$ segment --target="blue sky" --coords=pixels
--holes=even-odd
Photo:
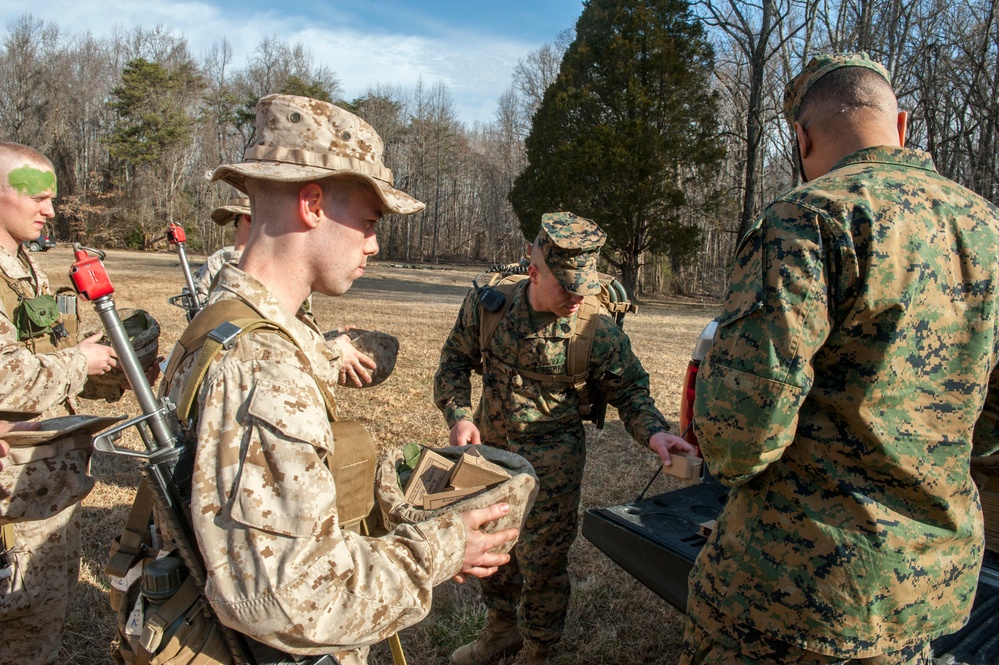
[[[373,84],[390,84],[411,88],[421,77],[428,86],[442,80],[451,90],[460,118],[467,123],[492,120],[498,97],[509,87],[514,66],[529,52],[553,40],[559,32],[573,27],[582,9],[582,0],[327,0],[262,1],[258,0],[154,0],[148,3],[131,0],[52,0],[38,4],[15,0],[0,0],[0,17],[4,31],[9,21],[28,12],[37,19],[55,22],[64,32],[106,35],[116,26],[123,28],[165,26],[175,34],[185,36],[194,55],[199,57],[224,36],[234,46],[234,65],[243,66],[249,53],[268,35],[291,43],[302,42],[319,62],[331,68],[339,76],[347,99],[361,95]]]

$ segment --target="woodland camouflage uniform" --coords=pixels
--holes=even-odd
[[[973,433],[999,353],[999,211],[986,200],[938,174],[926,152],[898,147],[872,146],[846,156],[827,173],[774,200],[742,240],[716,338],[698,376],[694,414],[696,432],[709,470],[732,488],[729,499],[692,572],[688,605],[688,655],[713,639],[721,649],[770,662],[925,662],[930,639],[958,630],[968,620],[983,552],[983,524],[978,492],[969,472]],[[803,79],[830,71],[829,59],[808,66]],[[788,100],[805,93],[791,87]]]
[[[492,576],[480,581],[487,607],[508,617],[519,611],[518,626],[530,644],[547,649],[561,638],[571,589],[566,560],[577,531],[577,515],[585,456],[585,435],[576,391],[562,383],[547,383],[520,375],[517,368],[545,375],[565,375],[568,344],[576,324],[576,313],[559,319],[554,313],[535,313],[528,304],[526,279],[514,293],[509,307],[484,351],[480,352],[480,305],[474,288],[466,297],[453,328],[443,347],[434,385],[435,401],[450,427],[462,420],[474,420],[484,444],[517,453],[531,462],[540,480],[539,493],[510,561]],[[649,395],[649,376],[633,352],[627,335],[607,316],[601,315],[589,362],[589,375],[618,410],[628,432],[638,441],[647,442],[653,433],[670,429]],[[599,289],[594,265],[605,235],[594,223],[567,213],[546,216],[537,246],[555,275],[576,263],[569,286],[574,292],[593,294]],[[483,394],[473,418],[470,377],[472,370],[483,374]]]
[[[58,656],[63,629],[79,574],[81,538],[81,506],[77,503],[41,520],[14,523],[15,553],[7,555],[16,558],[23,577],[24,593],[0,593],[0,665],[42,665],[55,661]],[[46,333],[33,340],[19,342],[9,305],[17,302],[16,289],[25,299],[50,293],[48,277],[21,246],[16,257],[0,247],[0,288],[4,293],[4,306],[0,316],[0,411],[39,412],[48,418],[74,413],[75,398],[87,380],[87,358],[76,348],[75,321],[66,326],[72,336],[62,341]],[[51,486],[51,479],[37,475],[20,476],[16,487],[0,485],[0,492],[43,497],[57,495],[61,488]],[[89,455],[80,454],[76,470],[80,475],[87,476]],[[0,523],[6,523],[4,516],[0,514]]]

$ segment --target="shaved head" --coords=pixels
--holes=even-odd
[[[56,180],[52,163],[47,157],[32,148],[18,143],[8,142],[0,142],[0,185],[6,185],[13,188],[22,195],[29,196],[34,196],[46,191],[51,191],[54,195],[56,188]]]
[[[811,86],[803,100],[796,119],[806,129],[828,133],[838,132],[846,125],[868,122],[886,122],[894,124],[898,111],[898,104],[891,86],[881,75],[872,70],[859,67],[842,67],[825,75]]]

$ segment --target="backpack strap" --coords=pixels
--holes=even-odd
[[[15,544],[15,531],[13,523],[5,523],[0,526],[0,552],[4,552],[13,548]]]
[[[178,342],[164,375],[166,383],[171,383],[177,371],[184,360],[195,353],[199,353],[195,366],[193,380],[187,383],[177,405],[177,415],[183,421],[189,418],[197,393],[212,363],[221,351],[230,349],[238,337],[260,329],[270,330],[278,333],[295,344],[294,339],[289,331],[278,323],[261,318],[248,304],[238,299],[226,299],[214,302],[204,308],[192,321]],[[322,382],[316,381],[331,420],[336,420],[336,406],[335,399]]]
[[[490,312],[480,303],[479,307],[480,319],[479,329],[480,331],[479,340],[480,356],[484,353],[501,320],[509,310],[512,298],[518,287],[529,276],[522,274],[512,275],[496,275],[487,286],[500,292],[504,297],[503,305],[496,312]]]
[[[110,558],[105,567],[105,573],[111,576],[125,578],[145,544],[148,527],[153,511],[153,496],[144,476],[139,485],[125,526],[119,538],[112,542]]]
[[[579,395],[580,415],[585,417],[589,415],[591,406],[587,381],[589,361],[599,321],[601,306],[599,299],[595,296],[586,296],[580,305],[577,315],[576,324],[571,337],[567,354],[567,374],[574,379],[574,386]]]
[[[156,654],[160,647],[166,631],[191,608],[201,595],[193,576],[188,575],[178,590],[160,606],[145,614],[140,639],[140,643],[144,650],[139,652],[139,665],[149,665],[151,654]],[[203,662],[215,662],[207,660]]]

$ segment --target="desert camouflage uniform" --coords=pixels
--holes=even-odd
[[[15,553],[9,556],[16,558],[23,577],[26,593],[0,593],[0,665],[29,665],[50,663],[57,659],[63,630],[79,574],[81,533],[80,505],[76,504],[57,513],[45,520],[15,523]],[[73,413],[74,396],[79,393],[87,379],[86,357],[75,348],[67,346],[51,353],[35,354],[18,341],[18,333],[5,307],[0,315],[0,410],[32,412],[43,412],[46,418]],[[17,280],[26,298],[50,293],[48,278],[35,261],[21,248],[16,258],[0,247],[0,268],[7,280]],[[32,478],[31,487],[4,488],[4,490],[36,494],[39,489],[37,483],[46,483],[44,478]],[[6,280],[0,280],[0,289],[10,290]],[[84,463],[79,473],[89,473]],[[7,588],[0,581],[0,590],[7,592]]]
[[[206,595],[221,620],[234,629],[285,652],[310,655],[341,651],[373,643],[421,620],[429,612],[433,586],[457,574],[463,561],[465,530],[460,516],[455,513],[415,525],[400,527],[384,538],[366,538],[338,528],[335,485],[319,455],[335,446],[317,380],[333,390],[337,377],[330,364],[330,350],[317,329],[290,315],[257,280],[228,264],[221,271],[210,301],[238,298],[291,333],[300,348],[277,333],[260,331],[245,335],[210,367],[197,398],[196,448],[191,505],[193,525],[208,574]],[[179,370],[168,394],[178,399],[195,363],[193,355]],[[363,656],[346,655],[344,662],[363,662]]]
[[[221,249],[210,255],[194,275],[195,290],[201,302],[205,303],[209,295],[212,282],[224,264],[238,265],[243,250],[237,250],[232,245]]]
[[[576,323],[576,313],[564,318],[533,312],[527,303],[526,280],[515,290],[508,310],[490,340],[486,354],[480,354],[480,307],[474,288],[466,297],[452,332],[445,343],[435,381],[435,401],[450,427],[462,420],[474,420],[481,433],[482,443],[522,455],[532,463],[540,480],[539,494],[508,564],[491,577],[480,580],[486,605],[497,612],[511,615],[519,610],[518,624],[524,637],[543,649],[558,641],[563,628],[571,589],[566,558],[577,531],[577,515],[585,456],[585,433],[579,413],[579,399],[575,390],[562,384],[546,385],[517,373],[515,367],[542,374],[565,374],[567,347]],[[649,376],[632,350],[628,337],[608,316],[601,316],[589,362],[589,374],[617,409],[630,435],[644,444],[653,433],[669,430],[649,393]],[[483,367],[483,396],[472,419],[470,372]]]
[[[968,470],[973,432],[999,352],[999,212],[994,205],[936,173],[931,158],[921,151],[883,146],[862,149],[844,158],[828,173],[774,201],[742,241],[716,339],[698,375],[694,423],[708,468],[734,489],[691,574],[688,616],[719,643],[751,653],[765,639],[772,654],[776,643],[840,658],[867,658],[907,649],[918,663],[924,642],[958,629],[968,620],[984,546],[979,496]]]

